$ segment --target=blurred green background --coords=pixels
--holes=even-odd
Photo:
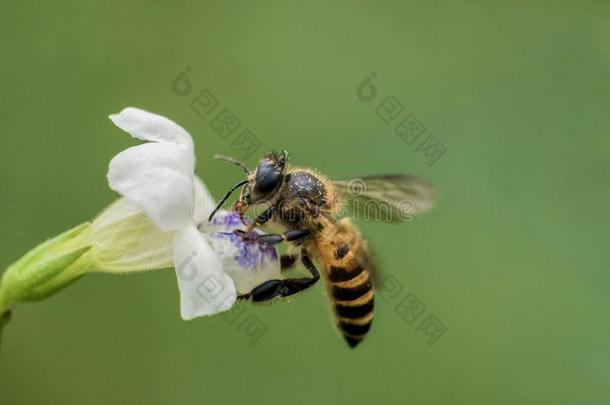
[[[217,135],[209,125],[215,114],[202,118],[188,105],[199,90],[209,89],[219,102],[216,112],[228,107],[263,145],[247,161],[251,166],[265,149],[288,149],[294,164],[312,166],[332,177],[392,172],[413,172],[432,180],[443,193],[436,211],[407,225],[361,224],[385,271],[403,286],[400,297],[378,301],[373,331],[357,350],[349,350],[333,327],[322,285],[288,304],[247,308],[233,325],[221,317],[181,321],[175,275],[170,271],[126,276],[90,275],[45,302],[18,306],[4,334],[0,364],[0,404],[223,404],[227,403],[334,404],[406,403],[413,404],[610,404],[610,252],[608,248],[610,61],[610,5],[605,1],[539,2],[364,2],[234,2],[224,1],[40,2],[8,0],[0,3],[0,268],[4,268],[39,242],[90,218],[116,198],[104,179],[110,157],[134,143],[105,117],[129,105],[166,115],[187,128],[196,140],[199,173],[217,197],[240,177],[240,171],[211,159],[216,152],[240,157],[240,147]],[[447,149],[435,164],[392,132],[396,123],[412,113]],[[375,109],[390,94],[405,107],[397,121],[386,125]],[[411,325],[401,317],[400,302],[410,293],[425,306],[425,313]],[[432,346],[419,324],[430,313],[447,328]],[[266,326],[266,333],[253,344],[239,323],[252,314]],[[370,104],[358,99],[355,89],[373,71],[378,95]],[[174,94],[171,82],[188,66],[193,90],[187,97]]]

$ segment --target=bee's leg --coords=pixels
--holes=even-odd
[[[246,299],[250,298],[255,302],[267,301],[276,297],[287,297],[300,292],[314,285],[320,278],[319,273],[315,267],[308,254],[307,250],[303,248],[301,252],[301,260],[303,264],[313,277],[311,278],[297,278],[277,280],[269,280],[254,288],[250,293],[239,296],[238,299]]]
[[[266,234],[260,235],[256,237],[256,241],[260,244],[266,246],[274,245],[283,242],[283,241],[294,242],[301,240],[309,235],[309,231],[305,230],[292,230],[286,232],[282,234]]]
[[[232,204],[231,211],[238,213],[240,220],[243,225],[248,226],[248,224],[244,216],[248,208],[248,206],[244,204],[241,200],[237,200]]]
[[[287,254],[285,255],[280,256],[280,261],[281,269],[282,271],[293,267],[296,262],[298,258],[298,256],[290,255]]]
[[[238,229],[233,232],[241,236],[242,240],[255,241],[263,246],[268,246],[275,245],[284,241],[293,242],[298,242],[309,235],[309,231],[305,230],[294,230],[288,231],[282,234],[259,234],[254,231],[247,232],[243,230]]]

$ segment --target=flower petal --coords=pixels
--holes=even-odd
[[[274,246],[262,247],[256,242],[250,241],[242,241],[238,235],[232,232],[236,229],[244,227],[238,214],[221,210],[216,215],[210,226],[217,229],[224,228],[221,232],[211,232],[204,235],[218,256],[226,273],[230,275],[234,282],[237,290],[241,294],[248,293],[255,287],[270,279],[281,279],[280,263],[277,251]]]
[[[134,137],[142,140],[160,142],[168,142],[185,145],[193,149],[193,143],[192,139],[188,132],[174,122],[165,117],[140,109],[132,107],[127,107],[117,114],[109,115],[114,124]]]
[[[142,208],[151,219],[164,231],[171,231],[180,229],[190,222],[194,196],[194,187],[193,183],[195,159],[192,149],[184,146],[167,143],[147,143],[130,148],[120,153],[113,158],[109,165],[108,180],[111,188]]]
[[[176,235],[174,243],[174,261],[180,294],[181,306],[181,315],[184,320],[189,320],[199,316],[210,315],[230,309],[236,301],[236,289],[231,277],[224,273],[221,262],[214,250],[194,225],[189,225],[183,230],[179,231]]]
[[[111,205],[92,222],[90,236],[92,247],[90,254],[97,264],[96,271],[119,273],[171,268],[173,264],[173,234],[161,231],[137,205],[122,197]]]
[[[195,176],[194,184],[195,188],[195,197],[192,214],[193,221],[197,224],[206,223],[209,216],[215,207],[216,203],[205,185],[199,177]]]

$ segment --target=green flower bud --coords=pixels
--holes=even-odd
[[[82,274],[79,270],[80,265],[78,261],[92,248],[87,243],[87,234],[91,227],[91,223],[85,223],[41,244],[29,252],[7,269],[3,275],[0,287],[0,310],[7,310],[16,301],[31,301],[40,299],[48,296],[65,286]]]
[[[41,244],[26,254],[4,272],[0,285],[0,314],[4,313],[17,302],[41,300],[59,291],[86,273],[94,272],[122,273],[173,268],[172,250],[174,234],[160,231],[137,206],[124,199],[119,199],[92,222],[85,223]]]

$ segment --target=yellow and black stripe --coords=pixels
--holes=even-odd
[[[335,256],[332,264],[328,266],[327,278],[330,295],[333,301],[334,311],[338,321],[338,326],[349,346],[354,348],[361,342],[370,329],[374,315],[374,293],[370,278],[370,274],[366,267],[363,259],[360,254],[352,254],[347,244],[337,243],[335,247]]]

